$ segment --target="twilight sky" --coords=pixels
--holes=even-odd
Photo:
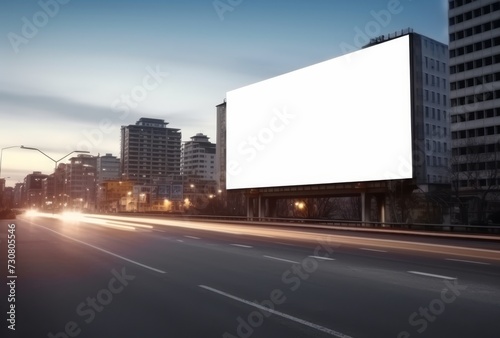
[[[0,2],[0,148],[23,145],[38,148],[57,160],[75,149],[88,150],[93,155],[109,153],[120,156],[120,126],[133,124],[141,117],[161,118],[168,122],[170,127],[181,129],[183,141],[201,131],[216,142],[216,123],[215,106],[223,101],[228,91],[338,56],[360,48],[368,39],[410,27],[416,32],[447,44],[447,0],[141,0],[17,0]],[[53,171],[54,163],[36,151],[11,148],[3,151],[0,177],[7,177],[7,185],[12,186],[34,170],[49,174]]]

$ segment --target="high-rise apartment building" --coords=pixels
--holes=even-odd
[[[109,153],[104,156],[98,156],[96,160],[97,162],[96,178],[97,184],[101,184],[105,181],[112,180],[116,180],[121,178],[120,161],[121,160]]]
[[[19,183],[16,183],[14,189],[14,202],[13,206],[16,207],[16,208],[25,206],[24,195],[25,186],[24,183]]]
[[[388,39],[397,38],[402,35],[410,34],[412,54],[412,76],[411,74],[413,97],[412,103],[413,119],[413,165],[415,182],[423,191],[428,191],[439,185],[449,184],[449,169],[451,149],[451,141],[449,103],[448,58],[448,46],[438,41],[416,33],[409,29],[394,34],[373,39],[367,47],[378,43],[382,43]]]
[[[66,206],[68,201],[67,186],[66,164],[60,162],[52,174],[48,175],[46,179],[43,182],[43,189],[44,209],[53,211],[62,209]]]
[[[496,0],[449,0],[450,82],[452,146],[452,161],[451,172],[452,186],[459,198],[463,218],[465,209],[473,212],[468,218],[460,221],[465,222],[476,219],[481,221],[485,220],[487,208],[491,208],[493,193],[499,191],[500,181],[500,2]]]
[[[4,178],[0,178],[0,210],[2,210],[4,206],[4,198],[5,184],[6,180]]]
[[[414,90],[414,107],[415,123],[418,128],[415,136],[420,141],[414,161],[426,164],[420,168],[424,171],[418,176],[417,184],[422,185],[449,184],[449,169],[451,154],[451,141],[449,99],[448,64],[448,45],[418,34],[413,33],[412,47],[414,60],[413,64],[414,68],[413,82]]]
[[[44,207],[43,192],[43,181],[48,176],[38,171],[36,171],[31,174],[27,175],[24,180],[24,199],[26,207],[36,209]]]
[[[7,187],[3,190],[2,199],[2,204],[0,204],[0,208],[9,209],[15,207],[14,200],[14,188],[12,187]]]
[[[63,163],[59,163],[53,174],[52,174],[54,182],[54,186],[55,198],[53,198],[53,208],[57,209],[61,209],[66,207],[69,199],[67,181],[68,183],[67,170],[68,164]]]
[[[122,126],[121,131],[121,164],[122,178],[125,180],[131,180],[141,184],[157,184],[165,181],[168,176],[175,175],[179,175],[180,171],[181,153],[181,134],[180,129],[170,128],[167,127],[168,123],[161,119],[144,118],[140,118],[135,125]]]
[[[199,133],[192,137],[191,136],[191,141],[186,141],[183,145],[181,159],[181,174],[186,177],[208,180],[216,180],[215,155],[216,157],[216,144],[210,142],[209,137],[201,133]]]
[[[83,154],[80,154],[76,157],[70,158],[70,162],[66,167],[66,190],[68,197],[68,205],[72,208],[94,210],[96,203],[96,175],[97,159],[95,156]]]

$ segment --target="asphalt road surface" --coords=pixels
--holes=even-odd
[[[270,227],[236,224],[199,222],[137,217],[131,218],[99,215],[69,216],[36,215],[32,217],[22,216],[10,221],[0,221],[1,337],[89,337],[93,338],[128,337],[220,337],[224,338],[301,337],[405,338],[410,337],[500,337],[500,241],[469,240],[338,231]]]

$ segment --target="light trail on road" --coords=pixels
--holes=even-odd
[[[220,223],[186,220],[177,220],[161,218],[115,216],[105,215],[90,215],[82,214],[78,221],[80,222],[119,228],[123,230],[132,230],[141,229],[150,230],[154,227],[177,227],[223,233],[263,237],[267,238],[306,241],[313,243],[326,242],[332,245],[349,245],[363,247],[363,250],[369,250],[382,252],[390,249],[421,252],[460,257],[500,261],[500,250],[494,250],[452,245],[425,243],[400,240],[351,236],[347,235],[330,234],[326,231],[322,233],[297,230],[284,227],[280,229],[249,225]]]

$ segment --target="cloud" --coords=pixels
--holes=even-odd
[[[74,101],[68,98],[49,96],[17,93],[0,90],[0,115],[4,120],[5,116],[12,116],[13,119],[18,119],[19,115],[13,115],[11,109],[14,109],[21,114],[25,119],[34,118],[39,119],[41,114],[44,114],[44,118],[51,121],[57,120],[62,121],[69,119],[77,122],[94,123],[106,117],[111,117],[116,114],[109,108]]]
[[[21,121],[18,117],[22,117],[22,124],[26,125],[30,125],[30,121],[38,121],[43,120],[50,124],[57,122],[79,125],[83,127],[97,125],[104,120],[108,120],[116,127],[133,124],[141,117],[159,118],[169,122],[169,127],[182,129],[184,127],[197,125],[195,124],[200,121],[200,115],[198,111],[187,109],[176,109],[166,112],[161,112],[157,109],[148,108],[144,107],[131,110],[126,115],[121,112],[115,113],[111,108],[90,104],[78,102],[67,98],[39,95],[17,93],[0,90],[0,114],[2,122],[11,121]],[[212,109],[215,117],[215,104],[214,107],[207,107],[207,109]],[[203,114],[206,118],[209,114]]]

